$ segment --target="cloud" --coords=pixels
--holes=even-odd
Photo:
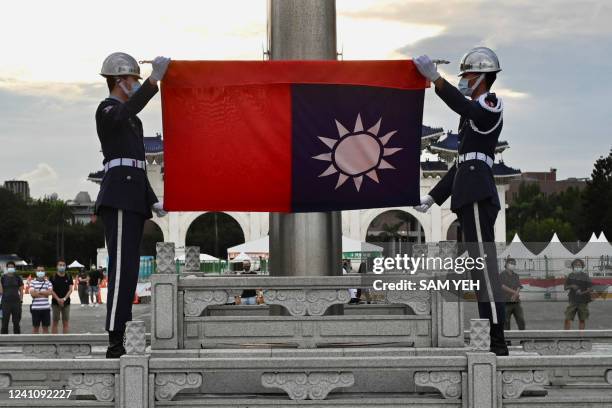
[[[500,96],[504,98],[513,99],[524,99],[529,97],[530,96],[527,92],[522,92],[507,88],[496,88],[495,93]]]
[[[410,23],[380,19],[373,19],[346,17],[338,17],[338,44],[345,57],[352,60],[403,58],[406,57],[397,51],[407,44],[413,44],[428,38],[438,36],[444,31],[444,27],[438,25]]]
[[[43,185],[47,186],[52,185],[56,185],[59,178],[57,173],[49,164],[45,163],[39,163],[36,168],[28,172],[22,174],[17,177],[18,180],[24,180],[28,181],[31,187],[35,187]]]
[[[84,83],[59,82],[55,81],[31,81],[23,80],[13,77],[4,77],[0,76],[0,90],[13,93],[18,96],[34,96],[40,98],[47,97],[69,101],[78,101],[81,103],[84,99],[93,100],[98,99],[100,95],[104,95],[107,91],[106,84],[101,81],[97,83],[86,82]]]
[[[486,40],[487,43],[494,43],[499,46],[505,43],[526,40],[556,38],[560,35],[569,35],[580,36],[584,35],[599,36],[612,33],[612,28],[609,23],[612,13],[612,6],[609,1],[595,0],[585,0],[578,2],[571,0],[542,0],[535,2],[531,0],[501,0],[493,2],[486,0],[445,0],[443,7],[428,0],[400,0],[370,5],[362,10],[347,10],[344,15],[352,17],[382,19],[390,21],[401,21],[407,23],[425,23],[441,25],[456,33],[472,33]]]

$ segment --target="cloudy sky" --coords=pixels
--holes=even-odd
[[[177,59],[260,59],[266,39],[266,0],[211,0],[160,2],[139,0],[94,2],[59,0],[53,2],[22,0],[4,6],[0,18],[1,53],[0,66],[0,181],[16,178],[29,180],[34,197],[56,192],[64,199],[72,198],[81,190],[89,191],[94,199],[99,187],[85,179],[88,173],[101,168],[101,156],[95,131],[94,114],[97,105],[107,94],[104,82],[98,74],[102,60],[108,53],[121,50],[144,60],[161,54]],[[344,59],[394,59],[409,58],[424,53],[454,62],[444,67],[444,75],[455,82],[458,58],[471,46],[486,45],[498,51],[503,68],[495,87],[505,101],[505,124],[502,136],[512,146],[503,156],[507,164],[524,170],[541,171],[556,167],[560,178],[589,176],[595,159],[608,152],[612,144],[612,111],[610,107],[612,60],[612,2],[605,0],[513,0],[492,2],[485,0],[338,0],[338,46],[344,50]],[[424,123],[455,130],[457,119],[430,90],[427,94]],[[147,136],[162,130],[158,95],[141,114]]]

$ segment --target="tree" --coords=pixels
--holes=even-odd
[[[612,148],[607,157],[600,157],[595,163],[591,176],[591,180],[588,181],[583,195],[584,217],[584,227],[586,231],[598,232],[603,231],[608,237],[612,236]]]
[[[20,248],[26,237],[28,229],[27,214],[27,203],[19,197],[8,190],[0,187],[0,253],[7,254],[18,253]]]
[[[94,263],[97,255],[97,249],[104,246],[103,226],[101,222],[92,223],[85,225],[72,223],[72,212],[64,201],[48,197],[41,199],[33,199],[26,203],[19,197],[8,190],[0,188],[0,253],[15,253],[22,258],[31,263],[51,266],[55,265],[58,258],[64,256],[69,262],[75,259],[84,264]]]
[[[515,233],[519,234],[524,242],[548,242],[556,231],[561,241],[567,242],[579,240],[583,242],[587,241],[593,232],[598,233],[603,230],[607,237],[612,236],[612,177],[612,149],[608,157],[600,157],[595,163],[591,178],[587,183],[584,191],[571,187],[564,191],[546,196],[540,190],[536,183],[521,183],[516,199],[507,211],[507,240],[511,240]]]

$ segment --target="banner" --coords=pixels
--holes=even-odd
[[[162,100],[164,143],[164,207],[173,211],[243,211],[310,212],[415,205],[419,203],[420,143],[425,81],[410,61],[172,61],[162,84]]]

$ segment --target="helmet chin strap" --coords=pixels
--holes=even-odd
[[[474,92],[482,82],[484,79],[486,74],[482,73],[480,75],[474,84],[474,85],[471,86],[469,90],[470,90],[469,95],[466,96],[472,97],[474,93]]]
[[[120,87],[127,97],[128,95],[129,97],[129,91],[124,84],[124,80],[123,82],[121,79],[117,81],[117,85]]]

